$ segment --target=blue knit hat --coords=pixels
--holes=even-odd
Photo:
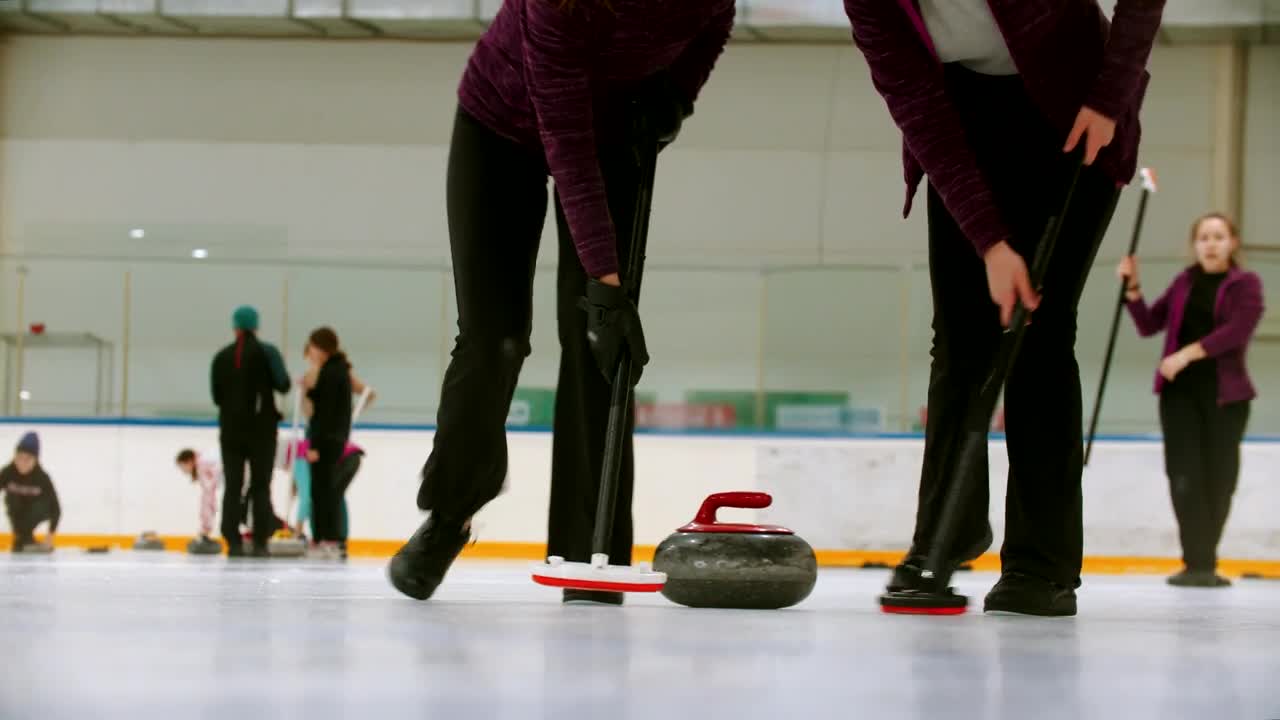
[[[40,443],[38,435],[34,432],[27,432],[22,437],[18,443],[16,450],[20,452],[24,452],[38,458],[40,451]]]
[[[237,308],[234,312],[232,318],[233,329],[247,331],[257,331],[259,324],[259,316],[257,310],[251,306],[245,305]]]

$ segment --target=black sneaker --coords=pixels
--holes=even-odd
[[[1004,572],[997,583],[985,597],[984,612],[1008,613],[1026,615],[1059,617],[1077,615],[1077,599],[1073,588],[1061,586],[1048,580],[1018,572]]]
[[[236,544],[228,544],[226,552],[228,558],[241,558],[246,556],[243,544],[238,543]]]
[[[620,592],[572,589],[565,588],[563,592],[562,604],[595,604],[621,606],[624,601],[624,593]]]
[[[886,587],[886,591],[891,593],[909,590],[924,590],[928,589],[921,576],[924,568],[927,563],[927,557],[912,552],[899,565],[895,567],[890,580]],[[952,568],[953,572],[962,565],[976,559],[985,553],[991,546],[993,542],[993,535],[991,527],[987,522],[985,533],[980,540],[961,554],[958,560],[953,563]]]
[[[388,576],[391,583],[398,591],[414,599],[425,600],[431,597],[450,567],[467,544],[471,537],[470,531],[459,524],[436,520],[434,513],[411,537],[393,557],[388,567]]]
[[[1195,570],[1186,569],[1166,579],[1167,583],[1172,586],[1183,587],[1210,588],[1219,588],[1231,586],[1231,582],[1227,578],[1217,575],[1213,570]]]

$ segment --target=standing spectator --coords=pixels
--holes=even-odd
[[[323,327],[314,331],[309,338],[306,350],[307,358],[311,366],[303,382],[311,407],[311,414],[307,429],[306,457],[310,464],[313,539],[315,554],[322,558],[335,559],[341,556],[341,539],[342,489],[337,475],[339,463],[348,444],[352,419],[352,367],[340,346],[338,337],[331,328]]]
[[[257,339],[259,320],[257,311],[247,305],[236,309],[232,318],[235,341],[221,350],[212,361],[212,398],[219,409],[220,446],[225,478],[221,530],[231,558],[245,554],[239,529],[242,511],[241,499],[246,462],[249,467],[249,495],[253,516],[252,555],[267,556],[267,541],[279,526],[271,505],[270,483],[276,448],[278,424],[283,417],[276,406],[273,392],[287,393],[291,384],[278,348]]]
[[[1217,551],[1237,483],[1240,462],[1239,453],[1255,391],[1245,364],[1246,350],[1264,311],[1262,283],[1256,274],[1240,268],[1237,255],[1241,243],[1234,223],[1224,215],[1210,212],[1193,223],[1190,238],[1197,262],[1177,276],[1161,297],[1149,307],[1142,296],[1136,259],[1126,256],[1117,271],[1126,282],[1126,304],[1141,336],[1148,337],[1165,329],[1164,350],[1155,380],[1164,442],[1165,465],[1183,552],[1184,570],[1167,579],[1172,586],[1225,587],[1231,583],[1216,573]]]

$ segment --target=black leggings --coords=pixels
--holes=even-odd
[[[1176,381],[1165,386],[1160,397],[1160,414],[1164,443],[1164,456],[1172,503],[1178,523],[1184,563],[1190,571],[1215,571],[1217,562],[1217,547],[1223,533],[1238,479],[1240,446],[1244,436],[1250,409],[1248,400],[1220,406],[1217,402],[1217,384],[1214,372],[1187,372],[1198,368],[1189,368]]]
[[[459,332],[443,384],[433,449],[425,465],[417,506],[457,523],[468,518],[501,492],[508,466],[505,423],[523,361],[531,351],[532,294],[535,263],[547,208],[547,171],[541,154],[499,136],[459,109],[455,121],[448,165],[447,192],[448,221],[458,312]],[[548,552],[581,562],[589,559],[610,398],[609,387],[597,369],[586,340],[585,314],[576,306],[587,281],[557,198],[556,213],[559,242],[557,310],[561,356],[554,419]],[[628,148],[604,149],[600,157],[610,208],[618,236],[618,257],[626,258],[639,175]],[[625,437],[610,559],[615,564],[630,564],[632,544],[631,502],[634,466],[630,425]],[[533,468],[520,468],[521,473],[540,472]]]
[[[1083,170],[1043,287],[1042,299],[1004,388],[1008,465],[1005,539],[1001,554],[1003,570],[1020,572],[1072,587],[1078,585],[1082,559],[1082,411],[1080,377],[1075,352],[1078,301],[1119,194],[1114,183],[1094,167]],[[928,192],[928,242],[933,304],[933,337],[924,456],[912,553],[917,563],[927,556],[957,460],[958,441],[969,407],[990,369],[1002,336],[997,307],[990,300],[985,265],[931,186]],[[1018,77],[982,76],[953,66],[948,67],[949,90],[966,123],[968,138],[1003,216],[1012,232],[1011,244],[1029,265],[1048,217],[1060,210],[1072,163],[1060,152],[1064,138],[1050,127],[1028,99]],[[989,485],[985,444],[974,472],[981,476],[978,495],[970,500],[956,539],[956,553],[979,552],[988,527]]]

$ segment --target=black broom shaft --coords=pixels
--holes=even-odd
[[[632,397],[631,379],[633,360],[629,351],[624,347],[613,382],[610,410],[607,426],[592,545],[593,554],[608,554],[612,539],[613,519],[616,508],[618,483],[622,460],[622,448],[626,435]],[[623,283],[628,295],[638,305],[645,254],[656,165],[657,142],[643,135],[637,153],[640,175],[632,227],[632,233]]]
[[[1117,340],[1119,325],[1125,304],[1125,298],[1127,291],[1127,279],[1122,278],[1115,308],[1094,406],[1089,428],[1084,460],[1085,466],[1089,462],[1100,414],[1105,389]],[[1144,189],[1140,198],[1135,224],[1127,254],[1130,258],[1136,254],[1148,199],[1150,192]]]

